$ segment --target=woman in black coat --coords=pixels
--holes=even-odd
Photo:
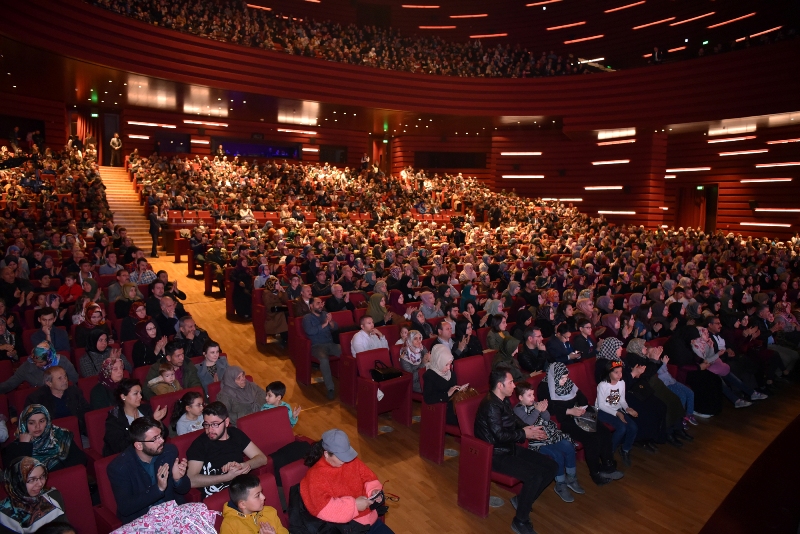
[[[431,351],[431,359],[427,370],[423,376],[423,399],[426,404],[447,403],[446,423],[452,425],[459,425],[450,397],[459,389],[455,373],[452,369],[453,355],[447,346],[442,344],[436,344]]]
[[[474,331],[472,323],[465,318],[461,317],[456,322],[455,331],[453,336],[454,348],[461,349],[458,358],[462,358],[479,355],[483,355],[483,348]],[[466,344],[462,350],[460,345],[464,342],[466,337]]]
[[[155,412],[150,405],[142,403],[142,389],[138,379],[123,379],[116,390],[117,404],[109,412],[105,424],[105,429],[103,453],[104,457],[120,453],[130,445],[129,427],[134,420],[144,416],[151,416],[159,422],[166,416],[167,406],[157,406]],[[166,438],[166,426],[162,433]]]

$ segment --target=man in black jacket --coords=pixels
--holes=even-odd
[[[513,411],[509,398],[514,391],[515,385],[511,373],[507,367],[500,366],[490,373],[489,383],[492,390],[482,402],[477,413],[474,428],[475,437],[493,445],[492,470],[517,478],[522,482],[522,491],[512,501],[517,511],[511,525],[512,530],[518,534],[531,534],[535,532],[529,517],[533,503],[554,478],[558,469],[555,461],[539,453],[516,445],[528,439],[546,439],[546,434],[542,427],[527,426]]]
[[[560,323],[556,329],[555,335],[549,338],[546,346],[551,362],[560,362],[568,365],[576,362],[581,359],[581,353],[574,349],[570,342],[570,332],[567,323]]]
[[[545,372],[549,366],[549,361],[547,352],[543,341],[543,337],[541,331],[538,327],[530,327],[525,329],[523,343],[519,346],[519,350],[517,356],[520,367],[527,372]]]
[[[577,321],[577,325],[579,334],[571,338],[571,343],[575,350],[579,351],[583,359],[591,358],[597,356],[597,347],[593,340],[591,339],[592,329],[591,321],[585,317]]]
[[[45,407],[53,419],[71,416],[76,416],[79,423],[80,433],[85,436],[86,432],[84,414],[91,409],[80,389],[75,385],[70,385],[65,368],[58,366],[52,366],[44,371],[44,384],[35,390],[26,399],[25,406],[32,404],[39,404]],[[81,436],[73,436],[77,441]]]

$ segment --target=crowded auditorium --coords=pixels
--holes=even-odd
[[[3,3],[0,26],[0,227],[5,239],[0,260],[0,533],[85,534],[167,534],[698,533],[800,533],[800,465],[795,452],[800,428],[800,75],[793,65],[800,50],[800,10],[793,0],[667,2],[656,0],[421,0],[413,5],[391,0],[28,0]]]

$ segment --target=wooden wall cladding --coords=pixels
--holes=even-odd
[[[392,138],[390,146],[391,154],[391,167],[392,173],[397,174],[405,167],[414,166],[415,152],[419,151],[432,152],[475,152],[490,153],[492,145],[492,139],[487,135],[464,136],[460,138],[455,135],[446,137],[422,136],[401,136]],[[472,176],[484,181],[493,182],[493,175],[487,156],[487,167],[476,169],[453,168],[427,169],[433,173],[456,173],[461,172],[466,176]]]
[[[588,129],[688,122],[773,113],[800,107],[800,70],[789,68],[800,51],[800,40],[689,61],[600,75],[558,77],[547,79],[482,79],[419,75],[341,64],[221,43],[141,23],[92,6],[80,0],[32,0],[6,5],[0,31],[10,38],[85,61],[175,81],[286,98],[441,114],[476,115],[543,115],[564,117],[565,126]]]
[[[0,114],[42,120],[45,124],[44,136],[46,145],[53,148],[59,149],[63,147],[69,134],[69,124],[64,103],[16,94],[8,93],[0,93]],[[25,132],[20,132],[24,140]]]

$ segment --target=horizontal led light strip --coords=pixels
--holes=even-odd
[[[577,62],[580,64],[584,64],[598,62],[602,61],[606,58],[602,57],[599,57],[601,58],[597,58],[588,60],[584,60]]]
[[[791,224],[773,223],[766,223],[746,222],[741,222],[740,225],[745,226],[771,227],[779,227],[788,228],[792,226]]]
[[[278,132],[291,133],[296,133],[310,135],[317,135],[317,132],[313,131],[305,131],[301,130],[291,129],[278,128],[277,130]]]
[[[622,144],[635,143],[637,139],[627,139],[623,140],[612,141],[598,142],[597,145],[599,146],[606,146],[611,145]]]
[[[564,44],[570,44],[574,43],[603,38],[604,36],[605,35],[601,34],[599,35],[598,35],[587,37],[570,40],[564,41]]]
[[[458,19],[479,18],[483,18],[488,17],[488,14],[484,13],[482,14],[478,14],[456,15],[450,15],[449,18],[454,19]]]
[[[670,53],[686,49],[686,46],[680,46],[682,47],[671,48],[673,49],[668,49],[668,53]]]
[[[246,6],[251,8],[263,10],[267,11],[271,11],[272,10],[271,8],[253,4],[246,4]]]
[[[595,166],[602,165],[622,164],[626,164],[630,162],[630,160],[629,159],[625,159],[623,160],[615,160],[597,161],[591,163]]]
[[[561,2],[561,0],[545,0],[543,1],[526,4],[526,7],[532,7],[536,6],[549,4],[554,3]]]
[[[645,4],[644,0],[641,1],[625,5],[615,8],[609,9],[604,11],[604,13],[610,13],[618,11],[632,7],[640,5]]]
[[[313,153],[319,152],[319,149],[317,148],[302,148],[302,151],[305,152],[315,152]]]
[[[586,24],[586,21],[581,21],[583,22],[580,22],[568,24],[546,28],[547,31],[550,31],[578,26],[580,26]]]
[[[206,140],[199,140],[193,139],[189,142],[193,144],[198,144],[209,145],[210,143],[210,141]]]
[[[749,35],[752,38],[756,37],[779,30],[783,27],[782,26],[778,26],[764,31]]]
[[[671,18],[661,19],[663,20],[656,21],[638,26],[631,28],[634,30],[636,30],[655,25],[670,21],[675,19],[677,17],[669,17]]]
[[[436,5],[401,5],[402,8],[411,9],[437,9],[441,7],[437,5]]]
[[[542,154],[542,152],[500,152],[501,156],[538,156]]]
[[[601,214],[606,214],[625,215],[634,215],[637,213],[634,211],[613,211],[601,210],[596,213]]]
[[[619,185],[621,186],[587,186],[583,188],[586,190],[622,190],[623,186]]]
[[[502,175],[502,178],[507,179],[543,179],[545,175]]]
[[[145,135],[129,134],[128,137],[132,139],[142,139],[149,140],[150,138],[150,136]]]
[[[752,12],[752,13],[739,17],[708,26],[707,28],[710,29],[718,27],[754,16],[757,12]]]
[[[775,163],[759,164],[755,164],[756,168],[782,167],[789,166],[800,166],[800,162],[784,162],[782,163]]]
[[[788,178],[773,178],[751,179],[744,179],[740,180],[740,183],[759,183],[782,182],[790,182],[794,179],[790,177]]]
[[[746,140],[755,139],[757,136],[742,136],[740,137],[735,137],[719,139],[708,140],[707,142],[710,144],[716,143],[731,142]],[[797,140],[800,141],[800,139]]]
[[[183,122],[186,124],[192,124],[209,126],[228,127],[228,123],[221,123],[209,122],[190,120],[184,120]]]
[[[156,127],[169,128],[173,129],[177,127],[176,125],[165,124],[133,121],[127,121],[127,124],[131,125],[142,126]]]
[[[561,199],[557,199],[561,202],[581,202],[584,200],[581,198],[559,198]]]
[[[666,172],[670,173],[679,172],[691,172],[711,170],[711,167],[695,167],[693,168],[680,168],[666,169]]]
[[[675,179],[676,177],[676,175],[672,174],[667,174],[669,175],[665,175],[665,179]]]
[[[751,154],[764,153],[769,151],[769,149],[758,149],[754,150],[746,150],[742,151],[722,152],[718,154],[721,156],[725,156],[742,155]]]
[[[765,142],[769,145],[776,144],[784,144],[789,143],[800,142],[800,138],[796,138],[794,139],[777,140],[771,141],[769,141]]]
[[[471,40],[472,39],[489,38],[498,37],[504,37],[508,35],[507,33],[498,33],[496,34],[488,34],[470,35]]]
[[[675,26],[679,25],[704,18],[715,14],[715,12],[711,12],[706,14],[691,18],[676,22],[670,24],[670,26]]]
[[[753,211],[760,212],[793,212],[795,213],[800,212],[800,208],[755,208],[755,210]]]
[[[457,27],[454,25],[445,25],[443,26],[419,26],[419,29],[427,29],[431,30],[444,29],[454,29]]]

